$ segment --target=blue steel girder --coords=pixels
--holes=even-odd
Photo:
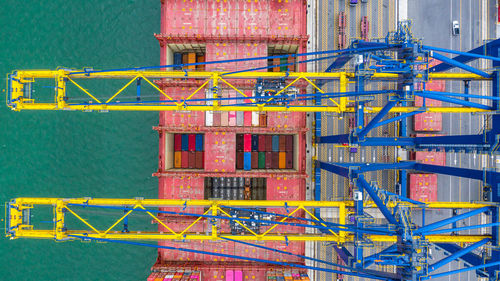
[[[363,175],[359,174],[358,173],[356,181],[356,185],[364,190],[366,190],[372,199],[389,223],[393,225],[399,225],[398,222],[391,212],[378,195],[374,187],[371,186],[365,179]]]
[[[474,250],[487,244],[491,240],[488,238],[486,238],[469,246],[465,248],[462,248],[458,250],[453,252],[448,256],[440,260],[433,264],[428,267],[428,272],[431,272],[438,269],[443,266],[455,260],[460,258],[465,255],[472,252]]]
[[[430,56],[438,60],[442,61],[446,63],[462,69],[475,74],[479,75],[488,79],[491,75],[481,70],[479,70],[475,68],[460,62],[449,58],[436,52],[432,52]]]
[[[387,102],[387,104],[382,108],[378,114],[374,116],[372,120],[363,128],[355,134],[359,139],[363,139],[369,132],[370,130],[374,128],[377,124],[390,110],[393,107],[399,102],[399,99],[395,99]]]
[[[346,265],[351,266],[352,266],[353,262],[353,258],[354,259],[352,255],[347,248],[343,247],[339,247],[336,245],[333,246],[338,255]]]
[[[417,91],[413,94],[426,98],[430,98],[446,102],[460,105],[473,108],[477,108],[487,110],[492,110],[492,107],[490,106],[477,103],[459,99],[450,97],[443,96],[447,93],[443,93],[444,95],[440,95],[436,94],[431,91]]]
[[[468,51],[467,53],[496,57],[498,57],[498,48],[500,48],[500,38]],[[446,71],[453,68],[453,65],[443,62],[429,69],[430,72],[441,72]],[[476,59],[475,57],[467,56],[462,54],[457,56],[453,57],[453,61],[454,60],[461,63],[467,63]]]
[[[471,266],[478,266],[485,263],[482,257],[471,252],[468,252],[458,258],[466,263]],[[442,243],[435,243],[436,246],[450,253],[451,254],[455,253],[463,249],[462,247],[456,244]],[[487,276],[483,270],[479,270],[475,272],[480,276],[483,277],[487,277]]]
[[[396,244],[392,244],[392,245],[379,252],[380,253],[373,254],[369,256],[364,258],[364,263],[363,265],[365,268],[368,267],[373,264],[378,260],[380,260],[384,256],[397,255],[398,253],[397,249]]]
[[[364,146],[401,146],[410,147],[416,149],[422,149],[426,150],[433,149],[456,150],[467,150],[488,151],[493,153],[497,153],[500,146],[500,133],[498,127],[492,127],[495,128],[482,134],[472,135],[460,135],[446,136],[424,137],[366,137],[362,140],[357,139],[348,134],[327,136],[323,136],[317,139],[317,143],[325,143],[346,144]],[[495,117],[494,119],[500,119]]]

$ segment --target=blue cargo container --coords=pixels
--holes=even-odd
[[[258,151],[259,137],[258,135],[252,135],[251,150],[254,151]]]
[[[189,145],[189,143],[188,134],[182,134],[181,145],[182,152],[183,151],[188,151]]]
[[[243,166],[244,170],[251,170],[251,152],[244,152],[244,164]]]
[[[182,53],[174,53],[174,63],[175,65],[179,65],[182,64]],[[179,66],[175,67],[174,66],[174,70],[179,70],[183,69]]]
[[[272,138],[272,151],[275,152],[279,152],[279,136],[277,135],[273,135]]]
[[[197,134],[196,137],[196,151],[203,151],[203,134]]]

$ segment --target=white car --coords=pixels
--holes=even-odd
[[[459,22],[457,21],[453,21],[452,24],[452,34],[455,35],[455,36],[460,34],[460,29]]]

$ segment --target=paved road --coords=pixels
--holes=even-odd
[[[495,38],[494,13],[494,1],[460,0],[408,0],[408,18],[412,20],[414,36],[424,39],[424,44],[458,50],[465,51],[483,44],[483,39]],[[395,26],[397,0],[371,0],[366,4],[359,4],[354,8],[348,5],[348,1],[320,0],[318,4],[318,12],[319,29],[318,48],[324,50],[337,48],[337,19],[339,11],[346,11],[347,21],[346,31],[348,38],[360,37],[360,30],[359,26],[362,16],[369,16],[371,38],[380,38],[385,36],[389,30],[393,30]],[[438,201],[468,201],[480,199],[480,185],[478,181],[439,176],[438,181]],[[324,161],[357,162],[379,162],[383,153],[382,149],[367,148],[354,155],[350,155],[342,148],[338,148],[331,145],[322,145],[319,151],[319,159]],[[444,114],[443,119],[443,133],[453,135],[478,133],[483,125],[483,116],[475,116],[468,114]],[[468,168],[479,168],[493,165],[492,160],[488,155],[456,153],[447,153],[447,165]],[[328,173],[322,173],[322,200],[338,199],[348,195],[344,187],[347,183],[343,179]],[[337,116],[325,115],[322,119],[322,135],[347,133],[346,118],[339,120]],[[394,175],[391,171],[371,175],[371,180],[376,180],[390,190],[394,188]],[[451,215],[450,211],[434,211],[426,214],[426,224]],[[329,247],[318,245],[317,252],[318,258],[334,261]],[[435,280],[476,280],[475,274],[461,274]],[[461,27],[461,36],[452,36],[451,31],[452,20],[458,20]],[[463,91],[462,82],[447,83],[447,91]],[[472,82],[471,93],[479,93],[487,89],[478,82]],[[315,280],[335,280],[333,275],[320,273]],[[387,131],[390,135],[394,133],[394,128],[390,126],[378,129],[376,134],[381,135],[382,131]],[[442,253],[433,250],[434,261],[443,258]],[[459,264],[451,264],[440,271],[448,271]],[[394,160],[394,152],[388,149],[389,161]],[[466,224],[478,224],[477,219],[465,220]],[[327,90],[338,90],[338,84],[332,84]],[[372,84],[371,89],[379,89],[382,85]],[[421,217],[416,213],[415,220],[420,223]],[[327,64],[318,66],[319,70],[326,68]],[[378,251],[379,246],[366,252]],[[473,66],[486,67],[478,62]],[[348,278],[345,280],[357,280],[357,278]],[[490,19],[489,23],[482,19]],[[388,87],[394,87],[394,85],[384,85]]]
[[[409,2],[409,17],[414,23],[413,30],[417,37],[423,37],[425,44],[456,50],[467,51],[483,44],[483,39],[495,38],[494,13],[494,1],[461,0],[457,1],[448,0],[444,1],[421,0]],[[439,175],[438,180],[438,201],[466,201],[481,200],[481,186],[479,181]],[[443,114],[443,132],[449,135],[476,134],[480,132],[484,125],[484,116],[467,114]],[[468,154],[451,152],[447,154],[447,166],[481,169],[492,165],[491,156],[472,153]],[[477,280],[474,273],[463,273],[435,280]],[[447,91],[454,92],[464,92],[463,82],[448,82],[446,86]],[[471,93],[480,94],[488,90],[479,82],[473,82],[471,86]],[[451,32],[451,25],[454,20],[460,22],[460,36],[453,36]],[[426,220],[433,221],[451,214],[444,212],[440,212],[427,215]],[[468,225],[480,223],[477,218],[466,220],[460,223]],[[444,267],[439,271],[449,271],[459,265],[455,263]],[[442,258],[442,253],[435,251],[434,261]],[[476,67],[485,67],[480,61],[471,64]],[[463,232],[472,234],[476,232]]]

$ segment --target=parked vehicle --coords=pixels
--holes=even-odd
[[[452,24],[452,34],[455,35],[455,36],[460,34],[460,26],[458,21],[453,21]]]

